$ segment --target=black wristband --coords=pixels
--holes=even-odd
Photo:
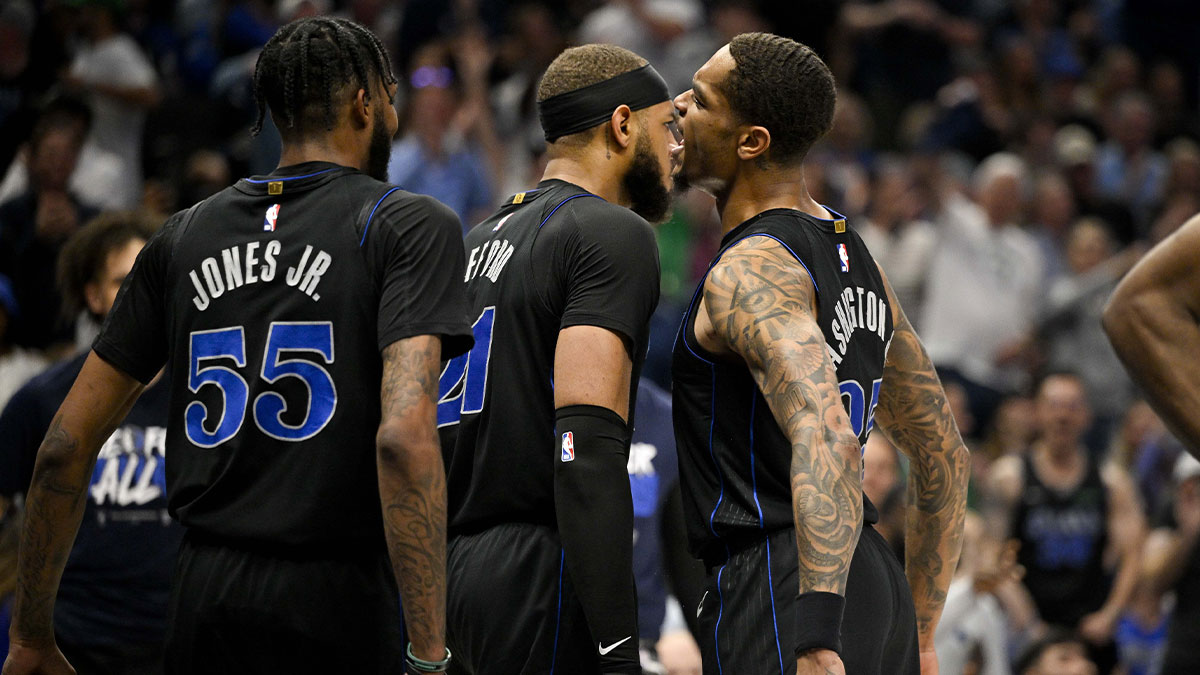
[[[826,649],[841,653],[841,628],[845,604],[844,596],[828,592],[809,592],[798,595],[795,609],[797,630],[795,652],[797,656],[814,649]]]

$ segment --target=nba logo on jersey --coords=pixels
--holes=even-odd
[[[561,458],[561,462],[569,462],[574,460],[575,456],[575,452],[573,440],[573,432],[566,432],[562,435]]]
[[[268,231],[275,232],[277,219],[280,209],[280,204],[276,203],[269,207],[266,211],[263,227],[263,231]]]
[[[849,257],[847,248],[844,243],[839,243],[837,246],[841,272],[849,272]]]

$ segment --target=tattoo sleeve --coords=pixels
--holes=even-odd
[[[55,596],[83,514],[89,481],[101,445],[125,417],[143,387],[91,354],[68,395],[53,419],[39,448],[27,497],[20,544],[11,636],[27,645],[48,645],[54,643],[53,614]]]
[[[910,459],[905,565],[915,604],[921,650],[932,649],[934,634],[959,557],[966,511],[966,492],[969,475],[969,454],[962,440],[940,381],[924,348],[888,286],[889,300],[894,308],[895,329],[886,362],[875,419],[887,436]]]
[[[704,290],[704,303],[716,336],[747,364],[774,417],[792,444],[790,481],[799,559],[799,592],[826,591],[844,595],[849,567],[862,525],[861,466],[860,447],[840,398],[834,368],[827,354],[824,337],[815,318],[815,290],[806,270],[768,237],[749,238],[731,249],[711,272]]]
[[[436,431],[436,401],[440,359],[440,341],[435,336],[418,336],[393,343],[383,351],[384,369],[381,390],[382,416],[377,441],[377,459],[380,494],[388,551],[401,594],[406,624],[415,653],[420,657],[439,660],[443,657],[445,613],[446,490],[444,471]]]

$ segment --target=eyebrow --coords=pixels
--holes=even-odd
[[[702,94],[700,90],[701,86],[699,82],[694,78],[693,78],[691,87],[694,95],[704,103],[706,96]]]

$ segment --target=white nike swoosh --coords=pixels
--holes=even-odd
[[[627,637],[610,645],[606,648],[602,643],[598,643],[598,650],[600,655],[602,656],[606,655],[623,643],[629,640],[633,636],[627,636]]]

